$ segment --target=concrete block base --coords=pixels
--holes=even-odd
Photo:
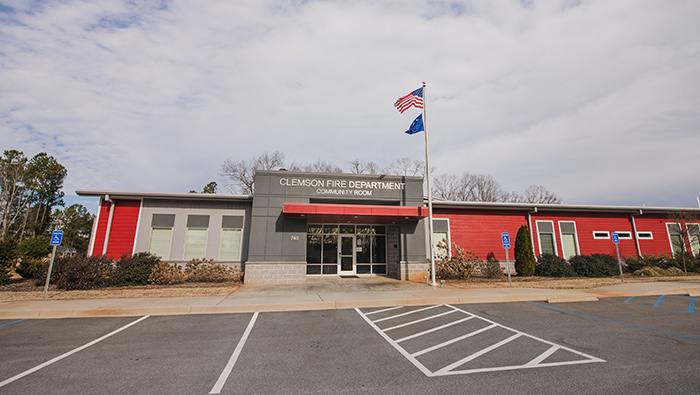
[[[244,284],[301,284],[306,282],[306,263],[276,263],[272,262],[256,263],[245,263],[244,270]]]
[[[420,282],[424,281],[424,276],[429,276],[429,265],[427,262],[425,263],[401,262],[399,265],[399,279],[402,280],[415,281]]]

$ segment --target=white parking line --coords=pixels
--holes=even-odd
[[[427,317],[394,326],[393,327],[385,328],[384,331],[388,331],[408,326],[433,319],[450,314],[456,313],[454,309],[449,311],[437,314]]]
[[[401,317],[431,309],[435,308],[440,306],[435,305],[437,306],[431,306],[403,313],[392,316],[387,317],[373,321],[375,323],[389,320]]]
[[[259,314],[258,312],[255,312],[252,317],[247,327],[237,345],[227,364],[209,394],[219,394],[228,378],[238,358],[249,335]]]
[[[0,383],[0,388],[19,379],[39,370],[65,358],[89,347],[118,333],[148,318],[148,315],[140,318],[122,327],[107,334],[84,345],[63,354],[37,366],[5,380]]]
[[[358,309],[354,309],[386,340],[406,358],[428,377],[521,369],[568,365],[598,362],[605,362],[604,360],[551,342],[505,326],[450,305],[441,305],[422,308],[391,316],[373,320]],[[494,344],[485,344],[481,349],[455,361],[446,361],[446,365],[434,371],[425,366],[416,358],[420,356],[486,332],[493,329],[505,330],[512,333],[509,337]],[[497,366],[457,370],[460,367],[521,337],[531,339],[550,346],[536,357],[528,361],[517,361],[518,354],[514,354],[514,362],[526,362],[505,366]],[[397,340],[392,339],[386,332],[399,327],[404,327],[419,322],[427,321],[437,316],[447,315],[446,313],[383,329],[379,328],[376,323],[437,307],[449,307],[451,313],[460,312],[468,316],[463,318],[406,336]],[[450,327],[472,319],[478,320],[487,324],[485,327],[472,331],[412,353],[403,348],[399,343],[422,336],[426,334]],[[560,350],[565,353],[574,354],[567,360],[552,362],[545,362],[547,358]]]

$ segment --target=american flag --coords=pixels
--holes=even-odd
[[[395,102],[394,106],[402,113],[406,110],[412,106],[419,108],[423,108],[424,103],[423,96],[423,89],[422,87],[416,90],[415,90],[407,95],[400,98]]]

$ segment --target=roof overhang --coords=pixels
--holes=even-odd
[[[307,218],[310,222],[331,223],[357,223],[376,224],[393,223],[400,220],[418,220],[428,216],[428,207],[407,206],[363,205],[341,204],[292,203],[283,203],[283,213],[285,217],[298,218]]]
[[[252,201],[252,196],[248,195],[211,194],[203,193],[166,193],[146,192],[124,191],[112,191],[90,190],[75,190],[76,194],[80,196],[101,197],[110,196],[110,198],[133,199],[153,198],[156,199],[175,199],[180,200],[184,199],[189,200],[194,199],[217,200],[225,200]]]

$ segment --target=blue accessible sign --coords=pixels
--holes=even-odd
[[[505,232],[503,233],[502,234],[502,238],[503,248],[505,249],[509,249],[510,247],[509,233]]]
[[[53,245],[60,245],[62,240],[63,232],[64,231],[57,230],[52,232],[52,235],[50,244]]]
[[[612,239],[615,244],[618,244],[619,242],[619,237],[617,232],[612,232]]]

